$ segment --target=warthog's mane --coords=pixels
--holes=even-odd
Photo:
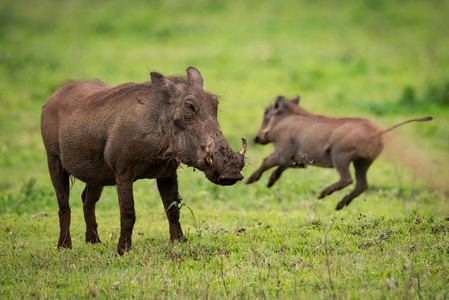
[[[182,75],[173,75],[165,77],[174,83],[178,85],[183,84],[188,84],[188,80],[186,76]]]
[[[153,95],[153,88],[152,84],[149,80],[148,82],[136,83],[133,82],[125,83],[112,87],[106,89],[100,92],[93,95],[92,96],[93,101],[95,104],[100,106],[111,101],[119,101],[130,97],[135,98],[140,100],[147,99]],[[182,75],[173,75],[165,77],[176,85],[187,85],[188,81],[186,77]],[[107,84],[99,80],[90,81],[89,82],[102,86],[109,87]]]
[[[296,115],[302,116],[304,117],[308,117],[315,120],[319,120],[320,122],[324,122],[343,123],[351,121],[352,122],[367,122],[372,123],[368,120],[354,117],[346,117],[338,118],[330,116],[319,114],[312,113],[306,110],[302,107],[299,105],[294,104],[287,102],[286,101],[285,106],[287,110]]]
[[[60,88],[67,85],[80,83],[85,82],[89,82],[102,86],[109,86],[105,82],[97,78],[93,78],[88,80],[84,80],[72,78],[71,78],[63,80],[60,84]]]

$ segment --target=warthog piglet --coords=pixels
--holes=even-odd
[[[259,180],[263,172],[273,167],[277,166],[270,176],[268,187],[272,186],[280,177],[283,171],[289,168],[305,168],[309,165],[328,168],[335,168],[340,176],[340,180],[324,189],[319,195],[320,199],[353,183],[349,168],[352,161],[355,169],[356,184],[354,190],[344,197],[338,204],[336,210],[341,209],[362,193],[368,188],[367,177],[367,172],[371,164],[379,155],[383,148],[382,135],[387,132],[401,125],[414,121],[430,121],[431,117],[409,120],[384,130],[380,129],[369,120],[358,118],[334,118],[311,113],[299,106],[299,96],[287,101],[283,96],[279,96],[271,106],[266,109],[262,125],[254,139],[255,143],[264,144],[272,142],[275,148],[274,152],[270,154],[245,183],[249,184]]]

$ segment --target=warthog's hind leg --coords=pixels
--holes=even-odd
[[[70,234],[70,230],[71,212],[69,204],[69,194],[70,190],[69,181],[69,175],[64,168],[63,168],[59,157],[51,155],[48,155],[47,157],[50,176],[56,195],[58,203],[59,209],[60,234],[58,242],[58,248],[72,248],[72,243]]]
[[[98,226],[96,222],[95,210],[95,206],[101,195],[103,188],[102,186],[85,185],[86,186],[82,194],[83,208],[86,225],[86,243],[101,243],[98,233],[97,228]]]

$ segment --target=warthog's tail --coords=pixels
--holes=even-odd
[[[390,131],[398,127],[408,123],[410,122],[421,121],[429,121],[433,119],[434,118],[429,116],[427,117],[426,117],[418,119],[411,119],[395,125],[391,127],[381,131],[380,132],[373,135],[374,136],[381,135]]]

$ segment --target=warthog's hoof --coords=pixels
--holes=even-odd
[[[72,244],[71,237],[69,236],[67,237],[60,237],[58,243],[58,248],[61,248],[72,249]]]
[[[124,238],[120,237],[119,242],[117,248],[117,253],[122,256],[123,255],[131,249],[132,249],[132,242],[131,238]]]
[[[101,240],[100,240],[97,232],[92,231],[92,232],[86,233],[86,243],[90,243],[94,244],[101,243]]]
[[[86,245],[87,243],[96,244],[101,243],[101,240],[97,237],[95,238],[89,238],[91,239],[86,238]]]

